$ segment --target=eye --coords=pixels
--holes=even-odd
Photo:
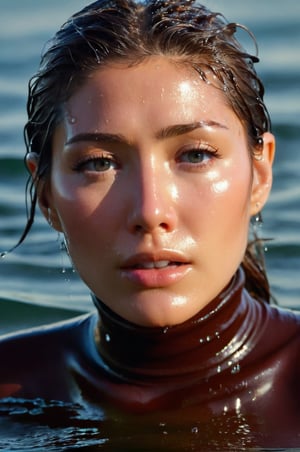
[[[117,169],[117,164],[113,158],[109,156],[96,156],[94,157],[90,157],[85,159],[77,164],[74,169],[75,171],[84,172],[84,171],[89,172],[108,172],[106,171]]]
[[[219,158],[219,155],[217,150],[212,148],[208,146],[200,146],[198,147],[189,149],[182,151],[178,158],[176,159],[181,163],[185,163],[193,165],[204,165],[208,163],[213,159],[215,158]]]

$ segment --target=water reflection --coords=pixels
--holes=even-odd
[[[5,398],[0,403],[0,450],[11,451],[45,451],[49,452],[54,451],[75,450],[119,452],[134,451],[144,452],[169,451],[175,452],[194,451],[200,452],[229,451],[285,451],[289,449],[265,449],[253,448],[251,435],[247,419],[239,411],[238,400],[236,404],[236,413],[234,417],[230,416],[225,409],[223,415],[212,418],[210,425],[197,423],[188,425],[182,424],[179,418],[176,424],[172,418],[172,425],[162,419],[159,423],[151,421],[150,416],[129,416],[121,419],[116,413],[110,413],[110,419],[106,418],[97,410],[91,406],[87,408],[77,404],[39,399],[30,400],[11,398]]]

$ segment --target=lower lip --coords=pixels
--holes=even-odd
[[[135,268],[122,269],[122,277],[127,279],[133,283],[146,288],[154,288],[167,287],[173,284],[178,282],[182,279],[187,275],[191,269],[191,266],[187,264],[181,265],[171,265],[167,267],[163,268],[155,268],[151,269]]]

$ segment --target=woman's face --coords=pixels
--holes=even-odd
[[[194,315],[205,306],[228,284],[242,260],[247,241],[249,217],[260,209],[257,199],[261,179],[258,168],[252,166],[244,129],[240,121],[226,103],[221,91],[199,79],[197,74],[186,68],[180,67],[164,57],[152,57],[146,61],[131,68],[121,65],[109,66],[94,72],[66,104],[64,119],[56,131],[53,144],[53,161],[50,182],[44,186],[40,202],[43,210],[48,212],[54,226],[65,234],[70,256],[81,277],[95,295],[120,316],[139,325],[150,326],[163,326],[181,323]]]

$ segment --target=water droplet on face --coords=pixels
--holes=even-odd
[[[7,256],[8,252],[2,252],[0,255],[1,258],[5,258]]]

